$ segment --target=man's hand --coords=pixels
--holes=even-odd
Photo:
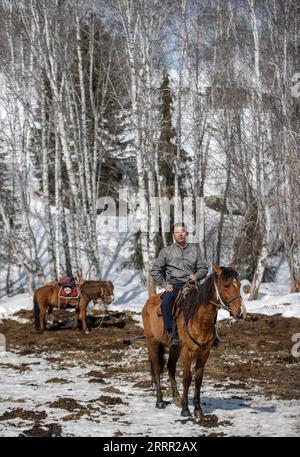
[[[196,277],[194,274],[190,274],[188,277],[188,279],[192,281],[196,281],[197,278]]]
[[[173,287],[172,284],[167,283],[165,287],[165,291],[169,292],[173,291]]]

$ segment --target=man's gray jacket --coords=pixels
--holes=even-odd
[[[175,243],[161,250],[151,270],[152,276],[156,284],[162,287],[165,287],[166,283],[185,283],[190,274],[194,274],[199,281],[207,275],[208,269],[202,261],[200,248],[199,244],[187,243],[183,248],[176,243]]]

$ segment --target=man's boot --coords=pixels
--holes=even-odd
[[[172,347],[178,347],[179,345],[178,337],[174,333],[172,330],[168,330],[167,332],[168,336],[168,344]]]
[[[176,320],[177,319],[173,318],[172,325],[172,329],[168,330],[169,340],[169,345],[172,347],[178,347],[179,345],[178,333],[177,331]]]

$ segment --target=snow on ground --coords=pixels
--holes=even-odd
[[[79,364],[73,362],[62,372],[51,353],[45,353],[41,356],[21,356],[11,352],[0,353],[0,365],[7,365],[6,369],[1,371],[1,388],[0,415],[13,407],[38,412],[46,411],[47,416],[43,424],[58,423],[62,426],[62,436],[113,436],[122,434],[126,436],[139,436],[172,437],[201,436],[213,433],[230,436],[295,436],[300,434],[299,408],[300,400],[285,401],[273,398],[265,399],[258,389],[243,391],[234,388],[234,383],[228,380],[222,389],[215,387],[213,380],[205,378],[202,389],[202,404],[205,415],[212,413],[218,416],[219,423],[216,427],[206,428],[196,423],[191,419],[186,420],[180,416],[180,410],[169,397],[164,397],[171,402],[164,410],[155,409],[155,399],[151,389],[133,387],[136,382],[144,379],[144,373],[135,373],[135,381],[129,381],[121,374],[106,379],[106,385],[90,384],[87,374],[92,368],[101,370],[103,363],[97,362],[93,367],[84,364],[84,360]],[[0,436],[18,436],[21,431],[32,427],[32,422],[17,417],[4,421],[0,418]],[[85,414],[75,420],[70,419],[70,413],[64,409],[54,407],[50,404],[62,397],[73,398],[82,406],[87,408]],[[128,364],[147,359],[146,348],[135,349],[131,347],[120,364]],[[124,402],[105,407],[98,398],[107,395],[110,387],[118,388],[114,393],[109,393],[110,397],[117,397]],[[63,378],[68,382],[63,384],[53,382],[53,378]],[[24,368],[22,374],[13,367],[20,367],[21,363]],[[51,362],[45,359],[51,355]],[[54,355],[59,358],[59,352]]]
[[[252,313],[259,313],[269,315],[280,314],[284,317],[296,317],[300,318],[300,293],[290,293],[290,284],[289,271],[287,261],[281,262],[281,264],[276,275],[276,282],[262,283],[259,292],[259,298],[253,301],[245,300],[247,312]]]
[[[13,297],[8,297],[4,299],[0,300],[0,319],[8,318],[18,311],[22,309],[32,309],[33,305],[32,298],[27,293],[25,294],[19,294]]]

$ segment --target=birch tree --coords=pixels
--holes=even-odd
[[[262,243],[260,252],[257,261],[257,265],[250,291],[249,299],[257,299],[259,287],[261,284],[268,259],[269,251],[271,224],[270,201],[269,197],[270,187],[270,182],[268,178],[269,168],[269,164],[266,151],[266,125],[264,117],[263,104],[263,96],[261,70],[261,55],[258,22],[255,10],[255,0],[247,0],[249,11],[249,20],[253,36],[254,72],[254,89],[252,101],[252,108],[254,128],[254,146],[255,153],[256,189],[259,224],[262,235]]]

